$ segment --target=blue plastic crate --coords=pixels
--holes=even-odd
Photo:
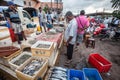
[[[68,70],[68,80],[75,80],[75,78],[78,78],[80,80],[85,80],[85,76],[83,72],[84,71],[79,70],[75,70],[71,69],[72,70]]]
[[[85,75],[86,80],[103,80],[97,69],[93,68],[83,68],[83,72]]]

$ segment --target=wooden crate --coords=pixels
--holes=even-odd
[[[32,54],[33,56],[37,56],[50,57],[52,53],[54,50],[54,46],[53,42],[43,41],[37,41],[31,48]],[[40,44],[44,44],[49,45],[51,46],[48,48],[40,48],[36,47]]]
[[[9,60],[20,52],[20,50],[17,51],[9,56],[5,57],[1,57],[0,59],[0,63],[6,66],[10,67]]]
[[[44,58],[36,57],[32,57],[26,61],[23,65],[16,70],[16,74],[19,79],[22,80],[37,80],[39,78],[43,78],[48,68],[48,60]],[[34,76],[32,76],[22,73],[21,70],[24,70],[22,69],[34,59],[38,59],[37,60],[43,59],[44,61],[43,65],[42,66],[36,73]]]
[[[15,69],[19,68],[19,66],[13,63],[20,58],[20,57],[24,55],[24,54],[31,55],[33,55],[28,53],[28,54],[27,53],[23,53],[23,50],[20,50],[18,53],[9,59],[9,63],[10,67],[12,70],[17,70]],[[21,65],[20,63],[20,66],[24,63],[24,61]],[[26,62],[26,61],[25,60],[25,62]]]

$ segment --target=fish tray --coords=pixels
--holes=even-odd
[[[33,56],[37,56],[50,57],[52,53],[54,50],[54,46],[53,42],[43,41],[38,41],[31,47],[31,51]]]
[[[110,69],[112,65],[112,63],[110,62],[105,58],[99,54],[97,53],[93,53],[95,54],[90,54],[89,57],[88,61],[93,67],[97,68],[99,72],[108,72]]]
[[[11,59],[9,59],[10,68],[13,70],[15,70],[25,62],[26,62],[26,60],[30,58],[32,54],[27,52],[23,52],[21,49],[18,53],[19,54],[14,55]],[[22,57],[25,55],[28,55],[29,57],[23,59]]]
[[[8,67],[10,67],[9,62],[10,57],[11,58],[19,52],[19,49],[15,49],[17,50],[14,50],[12,54],[8,56],[6,56],[0,57],[0,63]],[[4,53],[5,53],[5,52],[4,51]]]
[[[36,40],[45,41],[53,42],[58,44],[59,47],[63,34],[61,33],[55,33],[51,35],[47,33],[43,33],[41,34],[38,36],[37,36]]]
[[[93,68],[83,68],[83,73],[85,74],[86,80],[103,80],[97,69]]]
[[[9,56],[13,54],[17,51],[19,50],[19,48],[12,46],[9,46],[5,47],[0,47],[0,57],[9,58]]]
[[[27,60],[24,64],[17,69],[16,68],[16,72],[15,70],[16,74],[19,79],[20,80],[38,80],[38,78],[43,78],[48,68],[48,60],[44,58],[38,57],[31,57],[31,58]],[[30,63],[31,63],[32,60],[41,60],[42,58],[43,62],[43,63],[39,69],[40,70],[37,70],[33,76],[27,75],[29,74],[25,74],[21,71]]]
[[[78,78],[78,80],[86,80],[85,77],[84,73],[82,72],[84,71],[71,69],[69,70],[68,71],[68,80],[75,80],[75,78]]]

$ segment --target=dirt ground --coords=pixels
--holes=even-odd
[[[120,59],[120,40],[118,41],[108,40],[110,39],[101,41],[100,42],[99,37],[97,37],[96,39],[95,37],[96,44],[94,49],[89,47],[90,48],[86,48],[84,43],[81,44],[79,50],[80,51],[74,51],[73,56],[72,63],[67,66],[64,66],[66,59],[67,61],[66,56],[66,46],[63,46],[63,49],[62,47],[59,60],[59,64],[55,66],[59,66],[67,68],[74,69],[82,70],[82,68],[89,67],[89,68],[92,67],[88,62],[88,60],[89,54],[94,53],[98,53],[105,57],[106,58],[111,62],[112,62],[112,66],[109,72],[107,73],[101,73],[101,75],[103,79],[104,80],[120,80],[120,61],[119,63]]]

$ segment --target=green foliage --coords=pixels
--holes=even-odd
[[[112,8],[116,9],[120,9],[120,0],[111,0],[112,6]]]
[[[120,10],[117,10],[113,11],[112,15],[114,16],[112,17],[116,17],[120,19]]]
[[[49,9],[48,5],[46,5],[43,10],[47,13]]]

